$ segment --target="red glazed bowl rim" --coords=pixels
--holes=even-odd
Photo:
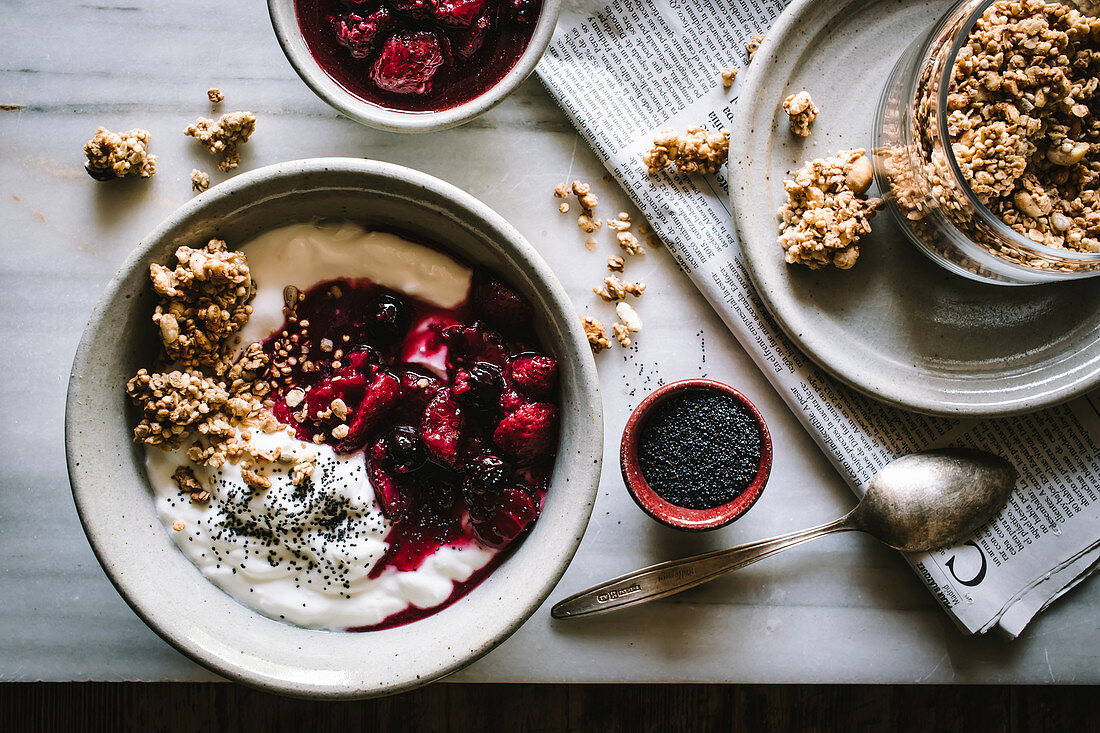
[[[760,497],[768,480],[772,465],[772,444],[769,430],[763,417],[754,404],[740,392],[729,385],[709,379],[687,379],[664,385],[647,396],[633,411],[624,428],[620,450],[620,463],[623,478],[629,493],[639,507],[655,520],[673,528],[694,531],[712,530],[727,525],[746,513]],[[698,510],[677,506],[660,497],[650,486],[644,477],[639,463],[637,447],[642,426],[654,408],[671,397],[689,392],[707,390],[720,392],[732,396],[754,417],[761,434],[761,459],[753,482],[730,502],[708,509]]]

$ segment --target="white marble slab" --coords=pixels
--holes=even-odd
[[[609,309],[590,293],[612,247],[588,254],[572,218],[560,216],[550,192],[555,182],[577,178],[597,182],[603,212],[625,208],[625,195],[599,180],[604,172],[537,82],[531,81],[496,111],[462,128],[424,138],[372,132],[336,115],[301,84],[276,46],[263,4],[192,0],[179,6],[140,0],[105,5],[5,1],[0,7],[0,105],[22,105],[0,113],[0,442],[9,447],[0,462],[0,680],[191,680],[211,677],[158,639],[125,605],[100,570],[79,527],[65,474],[62,423],[66,378],[75,347],[92,305],[129,250],[168,213],[190,198],[188,177],[193,166],[215,172],[211,160],[181,129],[209,109],[204,90],[215,85],[227,93],[226,109],[251,108],[259,117],[256,135],[246,147],[244,169],[295,158],[329,155],[373,157],[418,168],[461,186],[506,216],[546,257],[581,309],[608,315]],[[504,645],[452,679],[467,681],[978,682],[1100,682],[1100,583],[1091,580],[1038,619],[1019,641],[963,637],[954,629],[898,556],[861,536],[823,539],[669,600],[603,617],[555,623],[544,607]],[[650,285],[638,308],[646,324],[636,350],[604,353],[599,360],[606,410],[606,471],[589,531],[552,601],[601,579],[653,562],[821,523],[844,512],[853,498],[750,361],[665,253],[654,252],[629,272]],[[777,457],[770,485],[757,506],[734,526],[705,535],[684,535],[645,518],[629,499],[616,472],[618,435],[632,406],[657,383],[701,374],[733,383],[758,404],[772,427]],[[81,145],[100,123],[112,129],[148,128],[161,161],[154,180],[96,184],[82,172]]]

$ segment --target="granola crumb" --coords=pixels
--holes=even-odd
[[[623,325],[619,323],[612,324],[612,330],[614,337],[623,348],[628,347],[632,344],[629,334],[629,330]]]
[[[610,275],[604,278],[602,287],[593,288],[593,292],[608,302],[623,300],[629,295],[639,297],[644,292],[646,284],[637,282],[620,280],[616,275]]]
[[[734,82],[738,74],[739,69],[735,67],[726,67],[720,70],[720,75],[722,83],[724,89],[729,89]]]
[[[268,477],[246,468],[241,471],[242,478],[245,484],[251,488],[257,490],[263,490],[270,489],[272,485],[271,479]]]
[[[246,143],[255,130],[256,118],[251,111],[238,111],[224,114],[216,121],[202,116],[193,124],[186,128],[184,134],[195,138],[213,155],[221,155],[223,159],[218,164],[218,168],[224,172],[235,169],[240,163],[239,147]]]
[[[607,267],[610,272],[623,272],[625,265],[623,257],[616,255],[608,256],[607,263]]]
[[[598,353],[603,350],[611,347],[611,342],[604,326],[599,320],[586,316],[582,318],[582,326],[585,334],[594,353]]]
[[[176,520],[172,523],[171,528],[175,531],[181,531],[185,529],[186,525],[182,520]]]
[[[811,132],[810,128],[818,113],[819,109],[814,103],[808,91],[803,90],[795,94],[788,96],[784,101],[782,107],[788,116],[791,130],[794,134],[803,137],[808,137]]]
[[[316,466],[316,456],[312,455],[301,459],[296,460],[292,467],[290,476],[292,484],[299,486],[303,484],[308,477],[312,476]]]
[[[859,256],[858,240],[871,231],[869,220],[884,203],[879,199],[863,199],[848,183],[850,173],[864,155],[863,149],[838,152],[834,157],[810,161],[783,184],[788,200],[779,210],[781,220],[779,242],[785,251],[786,263],[803,264],[813,269],[820,269],[829,265],[842,269],[852,268]]]
[[[207,92],[209,101],[213,104],[221,103],[226,98],[219,88],[210,88]]]
[[[697,173],[710,174],[718,171],[728,158],[729,138],[730,131],[723,129],[715,133],[710,133],[702,126],[694,126],[686,129],[685,133],[681,135],[672,128],[662,128],[654,134],[652,147],[642,158],[650,175],[658,173],[674,163],[680,174],[692,174]]]
[[[208,174],[198,169],[193,169],[190,178],[193,191],[201,193],[209,189],[211,182]]]
[[[95,180],[102,181],[133,176],[148,178],[156,174],[156,157],[148,152],[150,134],[147,130],[135,129],[122,133],[113,133],[103,127],[98,127],[93,137],[84,144],[84,152],[86,159],[85,170]]]
[[[587,214],[581,214],[578,218],[578,226],[584,233],[593,233],[599,230],[602,225],[602,220],[598,218],[593,218]]]
[[[570,191],[568,184],[561,182],[556,184],[554,190],[554,197],[564,199],[568,198]]]
[[[196,478],[192,467],[182,465],[177,468],[172,477],[176,483],[181,493],[188,494],[193,502],[200,503],[205,503],[209,501],[210,495],[204,488],[200,481]]]
[[[595,251],[598,246],[598,240],[595,238],[590,236],[585,239],[585,248],[589,251]]]
[[[570,206],[568,202],[560,203],[558,208],[560,212],[564,214],[569,212]]]
[[[621,249],[629,255],[644,255],[645,251],[637,237],[629,231],[621,231],[616,234],[617,241]]]
[[[606,223],[608,227],[618,232],[629,230],[632,224],[628,221],[624,221],[620,219],[607,219]]]
[[[751,63],[755,54],[759,49],[765,38],[765,34],[753,34],[750,38],[745,47],[749,62]]]
[[[578,181],[573,181],[572,186],[572,192],[577,197],[578,201],[584,210],[586,214],[590,215],[598,205],[598,198],[591,192],[591,188],[589,184]]]

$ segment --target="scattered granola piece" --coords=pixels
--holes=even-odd
[[[616,304],[616,313],[619,319],[630,332],[639,332],[642,327],[642,322],[639,316],[633,307],[623,300]]]
[[[240,163],[239,147],[249,139],[255,129],[256,117],[252,112],[240,111],[223,114],[217,121],[202,116],[193,124],[187,127],[184,134],[195,138],[213,155],[223,155],[223,160],[218,163],[218,168],[225,172],[235,169]]]
[[[340,398],[336,398],[331,401],[330,408],[332,415],[338,420],[343,421],[347,420],[348,410],[346,403]]]
[[[343,423],[336,426],[331,430],[331,434],[334,439],[341,440],[347,437],[349,430],[349,426]]]
[[[788,201],[778,210],[781,221],[779,241],[786,253],[785,258],[788,263],[804,264],[813,269],[819,269],[831,264],[840,269],[850,269],[859,256],[858,239],[871,231],[869,220],[884,203],[879,199],[863,199],[847,184],[852,167],[864,156],[864,149],[841,151],[831,158],[810,161],[790,179],[783,182]]]
[[[608,256],[607,263],[607,269],[613,272],[623,272],[625,265],[623,257],[616,255]]]
[[[590,236],[585,239],[585,248],[589,251],[595,251],[598,246],[598,241],[593,237]]]
[[[650,175],[654,175],[674,163],[681,174],[703,173],[708,174],[716,172],[728,158],[729,138],[730,131],[723,129],[716,133],[709,133],[702,126],[688,127],[683,136],[671,128],[663,128],[654,134],[652,149],[642,156]]]
[[[192,467],[180,465],[173,474],[173,478],[182,493],[188,494],[192,500],[198,503],[205,503],[209,501],[210,495],[204,488],[195,476]]]
[[[581,230],[587,233],[592,233],[598,231],[602,225],[602,220],[598,218],[593,218],[586,214],[581,214],[578,218],[578,225]]]
[[[621,249],[628,254],[633,255],[644,255],[645,251],[640,242],[635,235],[627,231],[617,232],[616,238]]]
[[[174,531],[182,531],[186,527],[185,523],[181,520],[175,520],[171,526]]]
[[[735,67],[727,67],[720,70],[720,74],[722,82],[723,88],[728,89],[732,86],[738,74],[739,69]]]
[[[193,191],[201,193],[209,189],[211,182],[208,174],[198,169],[193,169],[190,178]]]
[[[629,294],[639,298],[647,286],[643,283],[620,280],[615,274],[604,278],[602,287],[593,288],[593,292],[598,295],[604,300],[609,302],[625,299]]]
[[[157,156],[148,153],[150,133],[142,129],[134,129],[124,133],[113,133],[103,127],[99,127],[92,138],[83,146],[86,159],[85,170],[94,180],[103,181],[131,176],[139,176],[147,179],[155,174]]]
[[[756,52],[759,48],[765,38],[765,34],[753,34],[746,44],[746,51],[750,64],[753,59]]]
[[[584,332],[594,353],[598,353],[603,350],[611,347],[611,342],[604,326],[599,320],[586,316],[582,318],[582,324]]]
[[[572,191],[587,214],[591,215],[592,211],[598,206],[598,198],[591,192],[591,188],[589,184],[578,181],[572,182]]]
[[[270,489],[272,485],[271,478],[257,473],[252,470],[246,469],[242,469],[241,474],[246,485],[255,490],[263,490]]]
[[[629,331],[622,323],[616,323],[612,325],[612,331],[615,339],[619,342],[622,347],[629,347],[632,343],[629,335]]]
[[[606,223],[608,227],[618,232],[629,230],[632,224],[628,221],[624,221],[620,219],[607,219]]]
[[[296,486],[300,485],[313,474],[316,466],[316,456],[312,455],[296,461],[291,470],[291,482]]]
[[[225,99],[225,95],[217,88],[210,88],[207,92],[208,97],[209,101],[213,104],[221,103]]]
[[[801,137],[808,137],[811,131],[810,127],[819,112],[808,91],[802,90],[796,94],[788,96],[784,101],[782,106],[789,118],[790,128],[793,133]]]
[[[251,315],[252,307],[249,303],[254,294],[250,271],[245,256],[237,250],[228,250],[224,241],[212,240],[201,250],[181,245],[175,253],[178,263],[174,269],[155,263],[149,267],[155,292],[162,297],[154,312],[153,321],[157,324],[167,355],[185,366],[214,366],[224,359],[226,340],[239,331]]]
[[[570,190],[568,184],[562,182],[557,184],[554,189],[554,197],[564,199],[568,198]]]
[[[564,214],[569,212],[570,206],[568,202],[563,202],[559,204],[559,211]]]

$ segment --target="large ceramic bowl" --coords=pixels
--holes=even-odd
[[[601,405],[592,355],[566,294],[544,261],[514,228],[478,200],[435,178],[398,166],[356,159],[329,158],[290,162],[245,173],[191,200],[150,234],[124,264],[95,309],[77,351],[70,380],[66,417],[67,459],[74,497],[86,534],[102,566],[122,596],[150,627],[183,653],[223,676],[272,691],[299,696],[349,698],[401,692],[454,672],[499,645],[543,603],[569,564],[588,522],[600,472],[603,438]],[[144,449],[131,443],[133,420],[123,389],[126,379],[152,360],[159,346],[150,317],[155,302],[147,275],[150,262],[168,262],[178,245],[202,243],[215,236],[239,244],[265,230],[320,216],[342,217],[423,234],[474,263],[489,265],[534,303],[539,335],[561,362],[561,444],[541,516],[511,556],[471,593],[438,613],[405,626],[364,633],[307,630],[272,620],[242,605],[207,580],[173,542],[157,514],[144,469]]]
[[[295,0],[268,0],[269,15],[280,46],[296,72],[311,90],[327,103],[352,119],[373,128],[396,132],[432,132],[463,124],[496,106],[517,88],[535,69],[553,35],[563,0],[544,0],[529,43],[516,63],[496,84],[480,95],[464,103],[448,109],[428,112],[412,112],[386,108],[352,94],[326,72],[313,56],[301,31],[295,9]]]

